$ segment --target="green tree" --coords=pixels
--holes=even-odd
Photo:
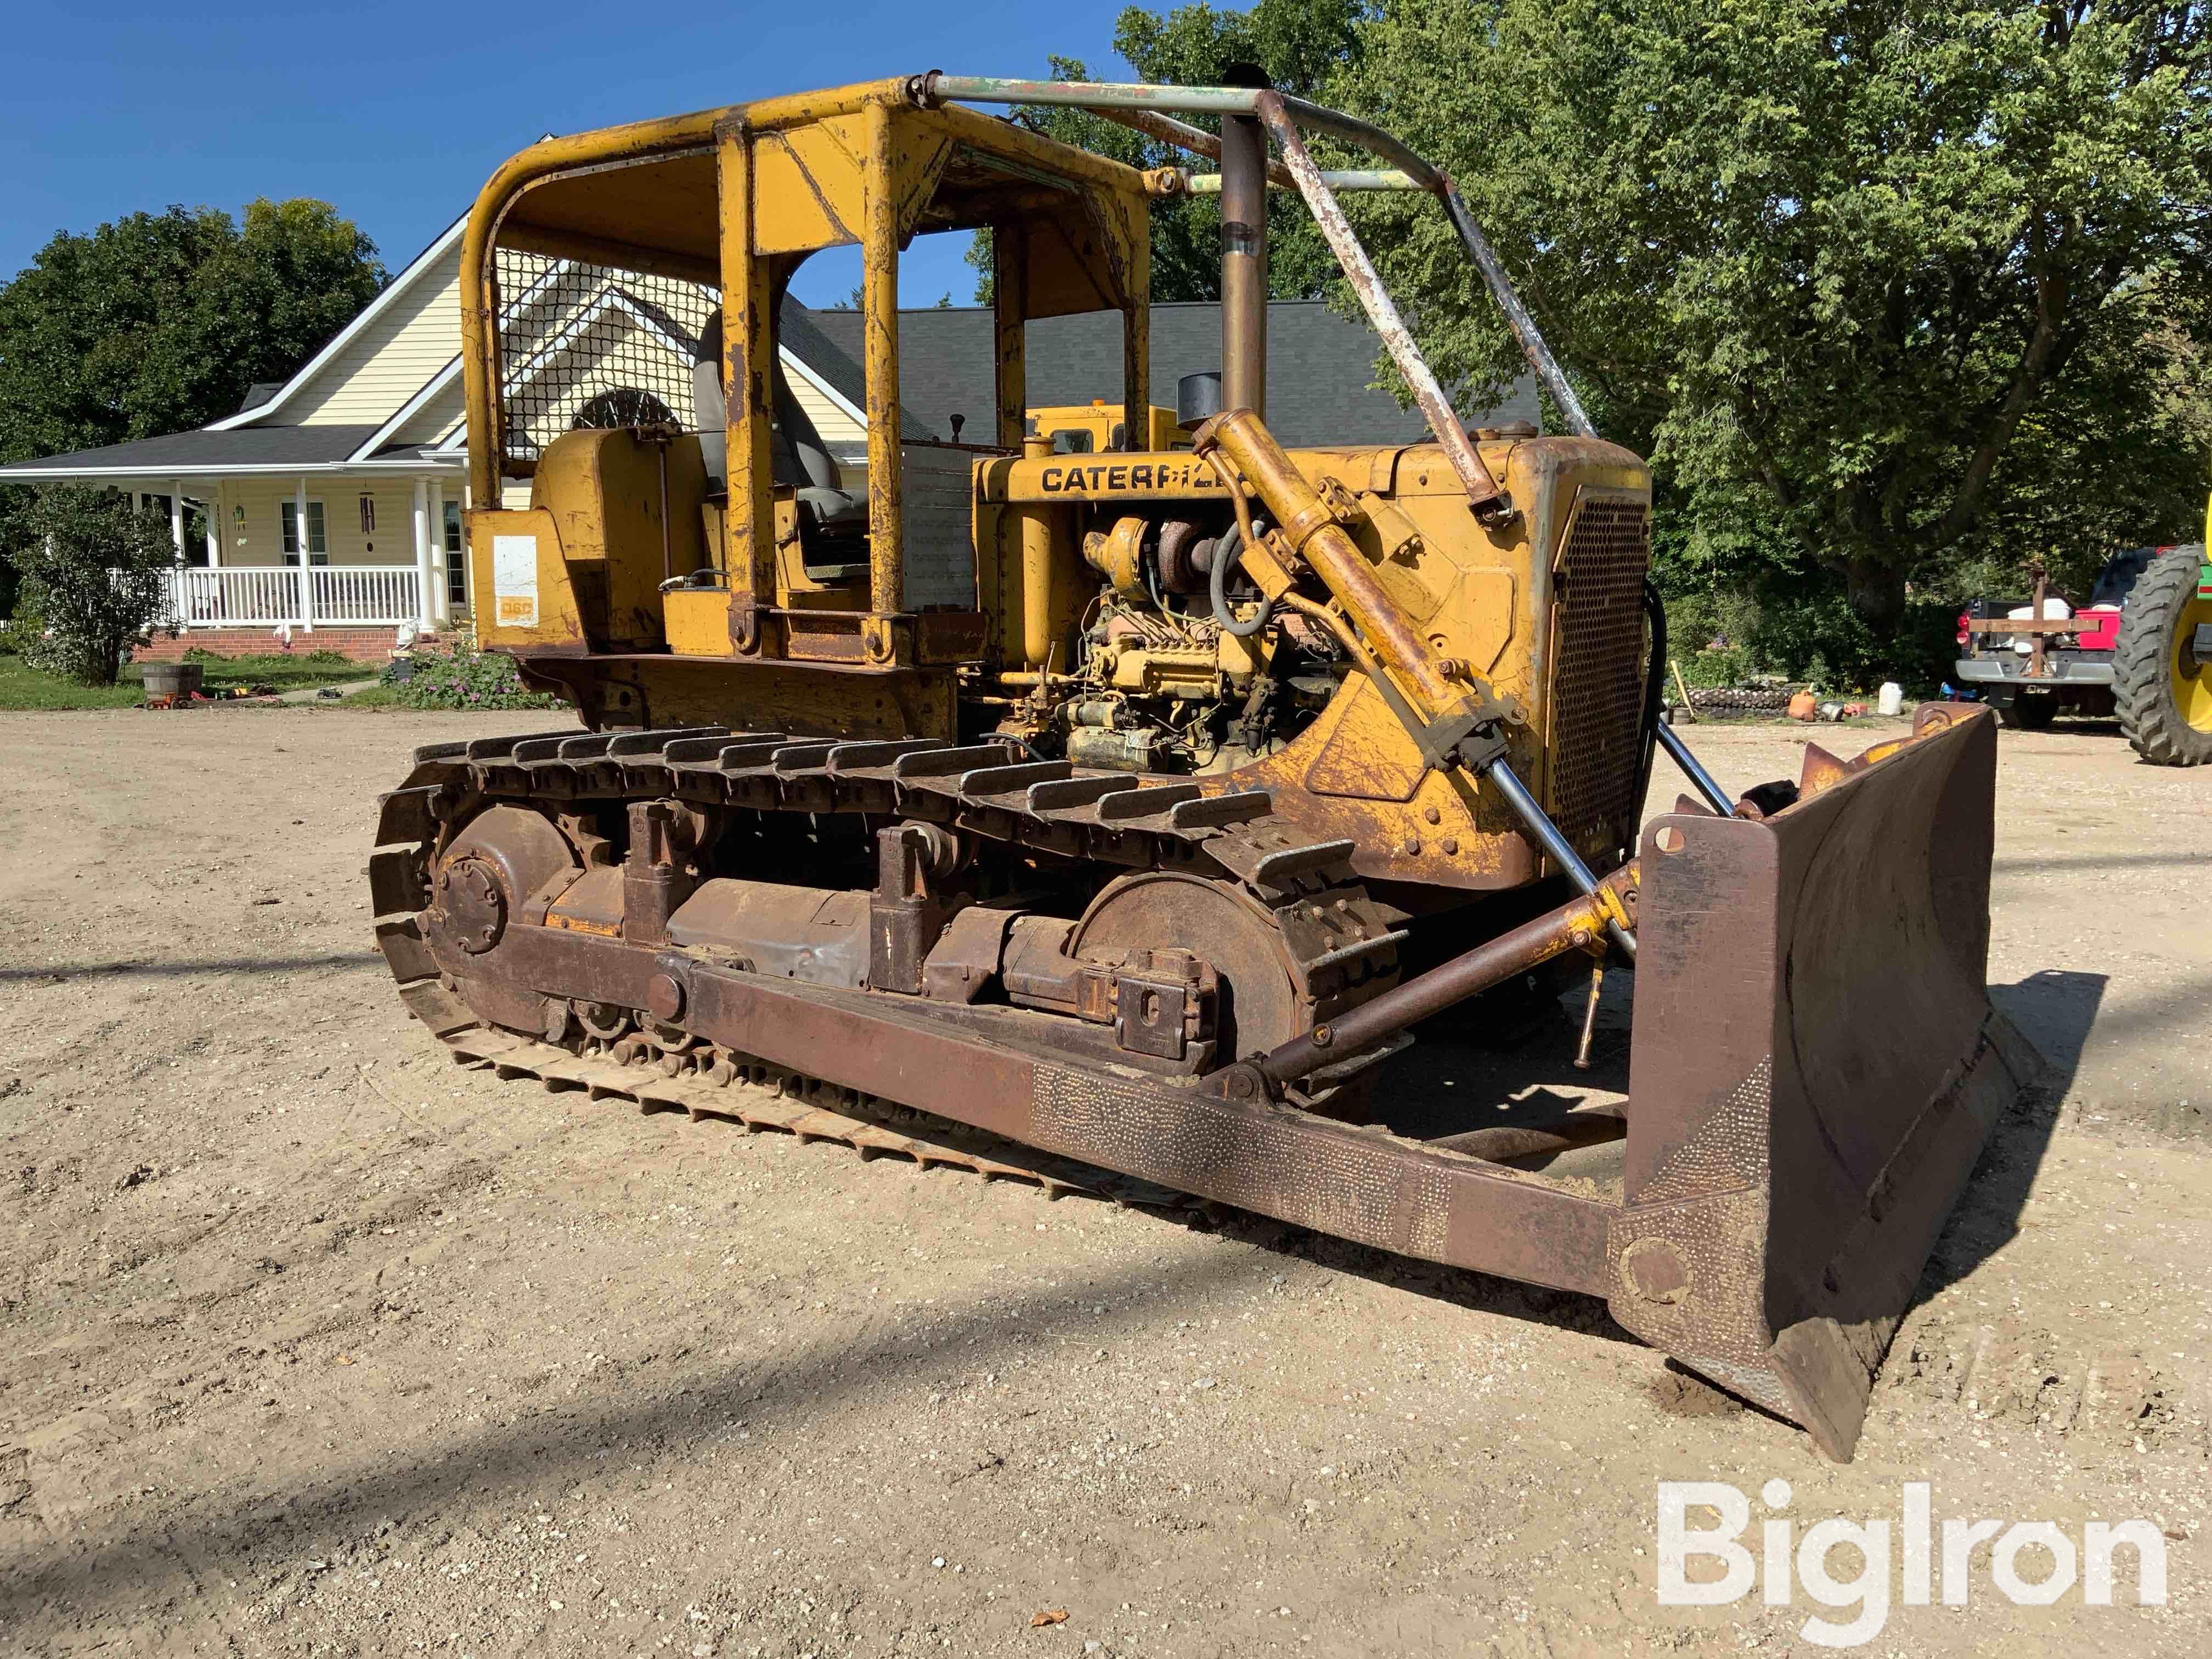
[[[1766,534],[1836,577],[1861,621],[1886,628],[1903,616],[1908,586],[1966,562],[2009,568],[2031,552],[2088,567],[2113,543],[2173,538],[2201,505],[2209,439],[2202,354],[2212,272],[2212,60],[2202,0],[1406,0],[1364,24],[1330,89],[1336,100],[1400,133],[1452,172],[1605,432],[1649,453],[1696,533],[1743,542]],[[1522,372],[1514,345],[1429,204],[1369,198],[1352,204],[1388,281],[1412,312],[1439,373],[1480,399]]]
[[[213,208],[132,214],[86,234],[59,233],[0,292],[0,460],[13,460],[191,428],[234,410],[252,383],[285,379],[375,296],[386,276],[368,237],[326,204],[302,199],[250,204],[242,226]]]
[[[24,653],[33,665],[69,675],[88,685],[113,685],[130,647],[160,617],[163,575],[173,564],[174,552],[166,514],[137,508],[121,491],[58,484],[40,489],[22,517],[27,537],[17,556],[22,574],[25,606],[45,630]]]
[[[0,462],[24,459],[194,428],[235,410],[252,383],[287,379],[377,294],[386,276],[368,237],[325,203],[298,199],[249,204],[242,226],[220,210],[173,207],[161,213],[134,213],[87,234],[59,233],[0,290]],[[0,490],[0,565],[21,544],[26,492]]]
[[[1181,6],[1163,15],[1136,7],[1125,8],[1117,19],[1114,45],[1135,80],[1170,84],[1215,84],[1232,64],[1257,64],[1282,90],[1310,97],[1354,64],[1361,40],[1357,27],[1376,9],[1362,0],[1260,0],[1249,12],[1218,10],[1202,3]],[[1212,196],[1156,201],[1152,213],[1152,296],[1155,301],[1211,301],[1218,298],[1218,200]],[[1088,112],[1050,106],[1029,106],[1016,111],[1014,118],[1031,129],[1140,168],[1171,165],[1212,170],[1207,161]],[[1279,298],[1319,298],[1337,276],[1334,259],[1300,204],[1285,200],[1270,216],[1270,289]],[[978,270],[977,303],[988,304],[992,296],[988,234],[979,233],[967,256]],[[1093,78],[1083,61],[1054,55],[1048,62],[1052,78],[1066,82]],[[1210,118],[1192,124],[1212,128]]]

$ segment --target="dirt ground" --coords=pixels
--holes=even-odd
[[[1790,1483],[1787,1519],[1897,1517],[1903,1482],[1929,1481],[1935,1516],[2057,1522],[2150,1518],[2167,1541],[2167,1602],[2138,1607],[2124,1551],[2116,1606],[2014,1606],[1977,1557],[1966,1607],[1893,1606],[1870,1653],[2203,1654],[2212,1624],[2212,938],[2203,908],[2212,775],[2143,768],[2107,727],[2004,737],[1992,975],[1999,1000],[2051,1060],[2052,1088],[2002,1122],[1885,1369],[1857,1461],[1826,1465],[1798,1432],[1681,1377],[1584,1299],[1414,1265],[1255,1221],[1204,1231],[1164,1215],[624,1108],[457,1069],[404,1013],[370,945],[363,869],[374,802],[414,744],[513,727],[519,717],[374,716],[313,710],[0,716],[0,1135],[6,1154],[0,1282],[0,1654],[1145,1655],[1805,1651],[1810,1602],[1669,1608],[1656,1600],[1656,1482],[1704,1480]],[[1801,730],[1698,728],[1708,763],[1737,785],[1796,771]],[[1550,1077],[1566,1060],[1547,1036],[1528,1064]]]

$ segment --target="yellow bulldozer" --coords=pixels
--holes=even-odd
[[[461,273],[471,494],[466,528],[481,643],[574,706],[586,727],[430,746],[382,805],[370,871],[379,937],[407,1006],[463,1061],[562,1087],[1077,1188],[1121,1182],[1243,1208],[1383,1249],[1601,1297],[1629,1330],[1850,1456],[1875,1369],[1992,1122],[2034,1064],[1984,988],[1995,743],[1987,712],[1941,706],[1849,763],[1808,747],[1802,777],[1728,793],[1658,718],[1664,615],[1646,578],[1651,498],[1646,465],[1596,434],[1449,177],[1370,124],[1267,89],[1011,82],[928,73],[543,141],[498,169],[469,216]],[[1386,1127],[1413,1026],[1548,965],[1633,975],[1626,1106],[1534,1117],[1468,1100],[1464,1120],[1419,1139]],[[1430,426],[1424,443],[1285,450],[1266,423],[1269,192],[1311,213]],[[1455,414],[1340,205],[1343,191],[1425,193],[1450,223],[1569,429],[1471,434]],[[988,442],[944,443],[902,410],[897,275],[913,236],[980,229],[993,238],[996,410]],[[835,459],[784,372],[777,319],[793,273],[817,252],[857,243],[864,260],[866,461]],[[1178,191],[1221,193],[1222,367],[1155,406],[1148,380],[1149,207]],[[1123,362],[1083,446],[1024,407],[1029,321],[1118,311]],[[587,290],[690,348],[676,379],[611,385],[520,343],[520,316],[585,330]],[[1138,171],[986,112],[1042,101],[1091,108],[1216,164]],[[1643,795],[1663,747],[1697,792],[1642,824]],[[1310,134],[1370,154],[1370,170],[1323,169]]]

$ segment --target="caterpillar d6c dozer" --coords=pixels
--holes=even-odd
[[[1985,713],[1941,708],[1849,763],[1808,748],[1802,777],[1731,798],[1656,719],[1663,621],[1645,582],[1650,483],[1638,457],[1596,436],[1448,178],[1370,125],[1265,89],[1015,83],[929,74],[541,142],[502,167],[476,202],[462,246],[471,572],[480,641],[574,704],[587,730],[431,746],[383,804],[371,876],[380,938],[408,1007],[464,1060],[557,1085],[1059,1184],[1199,1196],[1402,1254],[1600,1296],[1628,1329],[1849,1456],[1881,1357],[1991,1123],[2033,1063],[1984,988],[1995,730]],[[1389,1127],[1407,1027],[1546,963],[1634,970],[1626,1104],[1415,1139]],[[1266,228],[1270,186],[1311,210],[1430,423],[1431,443],[1285,451],[1265,424]],[[1555,436],[1470,434],[1455,418],[1338,204],[1352,188],[1425,191],[1449,218],[1572,431]],[[988,227],[995,249],[995,427],[987,445],[938,442],[902,410],[897,268],[912,235]],[[1218,409],[1166,434],[1148,387],[1148,202],[1183,189],[1222,192],[1224,327]],[[856,242],[864,253],[866,465],[837,463],[781,366],[779,308],[793,270],[815,251]],[[1070,454],[1024,428],[1026,322],[1099,309],[1121,313],[1121,447]],[[1218,173],[1129,169],[972,108],[1044,100],[1087,106],[1219,162]],[[1662,744],[1701,793],[1639,830],[1642,793]],[[1607,1140],[1608,1174],[1571,1179],[1526,1166],[1549,1149]],[[1320,171],[1304,131],[1375,152],[1376,171]],[[630,345],[583,349],[620,319]]]

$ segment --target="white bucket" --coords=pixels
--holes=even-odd
[[[1877,702],[1877,712],[1883,716],[1895,716],[1902,712],[1904,696],[1902,686],[1897,682],[1886,682],[1880,687]]]

